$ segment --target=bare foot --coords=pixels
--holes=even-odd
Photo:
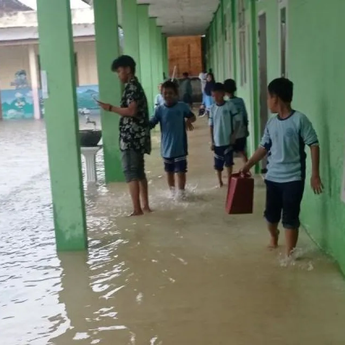
[[[225,185],[223,184],[225,183],[221,182],[220,181],[219,188],[221,188]]]
[[[277,235],[271,236],[270,244],[268,246],[269,249],[274,249],[278,248],[279,234],[280,234],[279,229],[276,234]]]
[[[142,210],[138,211],[134,211],[127,217],[142,216],[144,214]]]
[[[148,205],[147,207],[143,207],[143,212],[148,213],[152,213],[153,211]]]

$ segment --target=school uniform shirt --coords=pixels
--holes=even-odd
[[[229,102],[225,102],[221,105],[213,104],[210,109],[209,124],[210,127],[213,127],[213,133],[214,143],[216,147],[226,146],[230,146],[230,138],[233,132],[235,122],[240,121],[237,110],[233,103]]]
[[[187,136],[185,120],[194,117],[194,115],[191,111],[188,105],[182,102],[178,102],[171,106],[163,105],[157,108],[153,117],[151,118],[150,123],[151,128],[154,128],[159,122],[161,129],[161,154],[163,158],[176,158],[183,157],[188,155],[188,151]]]
[[[163,94],[157,94],[155,98],[154,103],[155,108],[156,108],[161,105],[164,105],[164,99],[162,95]]]
[[[151,150],[151,141],[149,123],[149,116],[148,105],[145,93],[141,85],[136,77],[133,77],[125,86],[121,101],[120,108],[127,108],[132,102],[136,102],[137,106],[137,115],[134,117],[121,117],[119,124],[120,150],[123,151],[131,150],[145,154],[150,154]]]
[[[266,175],[266,180],[279,183],[283,183],[304,180],[306,172],[306,160],[305,145],[312,146],[319,145],[317,134],[308,118],[302,113],[294,110],[288,118],[283,119],[278,116],[273,116],[268,122],[260,145],[268,151],[268,171]]]
[[[240,122],[240,128],[238,133],[237,134],[236,139],[246,138],[248,135],[248,116],[245,104],[243,99],[238,97],[233,97],[235,98],[231,98],[227,101],[233,103],[237,110],[238,116],[239,114],[238,119]]]

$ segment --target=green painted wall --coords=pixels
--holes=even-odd
[[[345,48],[342,37],[345,27],[343,16],[345,12],[345,0],[332,0],[332,6],[322,0],[288,0],[288,30],[287,75],[295,84],[294,107],[307,114],[319,135],[321,150],[321,175],[326,189],[322,196],[315,196],[310,189],[308,177],[301,217],[302,224],[319,245],[336,259],[345,274],[345,204],[341,200],[341,191],[345,149],[344,141],[345,117],[343,113],[343,102],[345,86],[345,71],[343,67],[345,59]],[[267,17],[267,52],[268,82],[280,76],[280,59],[279,16],[278,1],[264,0],[257,2],[253,0],[246,0],[246,16],[247,30],[246,43],[248,80],[243,86],[240,82],[241,68],[243,68],[239,50],[238,9],[239,0],[223,0],[232,2],[235,23],[233,35],[236,41],[234,54],[238,87],[238,95],[245,99],[250,112],[251,130],[255,133],[250,140],[252,149],[259,143],[258,111],[258,91],[257,40],[257,17],[264,11]],[[214,49],[215,34],[210,30],[211,45]],[[223,61],[211,60],[213,66]],[[310,177],[310,157],[308,157],[308,172]],[[217,58],[216,54],[212,53],[213,60]]]
[[[344,159],[345,120],[344,111],[345,74],[344,66],[345,56],[345,46],[343,38],[343,33],[345,29],[344,15],[345,11],[345,0],[332,0],[332,6],[321,0],[306,0],[302,3],[298,0],[290,0],[288,11],[289,28],[288,55],[288,77],[295,82],[295,107],[306,113],[312,121],[319,136],[321,148],[321,172],[326,191],[322,197],[315,197],[308,187],[306,191],[302,210],[302,220],[303,224],[315,240],[338,260],[345,273],[345,205],[340,199]],[[320,23],[327,23],[327,25],[320,25]]]

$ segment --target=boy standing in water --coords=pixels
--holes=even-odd
[[[112,71],[117,74],[119,79],[125,86],[122,97],[120,106],[114,106],[110,104],[98,101],[99,106],[106,111],[118,114],[120,116],[119,129],[119,138],[123,170],[126,181],[128,184],[133,206],[133,211],[131,216],[139,216],[146,212],[152,212],[149,205],[148,188],[148,184],[145,172],[145,164],[144,155],[151,153],[151,143],[149,123],[149,114],[147,101],[145,93],[141,85],[135,75],[136,69],[136,64],[132,57],[124,55],[114,60],[111,67]]]
[[[186,129],[192,129],[192,123],[196,120],[195,116],[191,111],[187,104],[182,102],[178,102],[178,89],[175,83],[171,81],[166,81],[162,86],[162,93],[165,103],[157,108],[154,115],[150,121],[151,128],[153,128],[159,123],[161,127],[161,154],[164,161],[164,165],[167,176],[168,185],[172,193],[175,193],[175,173],[177,176],[178,196],[184,197],[186,181],[188,146]]]
[[[268,87],[268,106],[271,112],[279,114],[270,119],[266,126],[264,135],[260,146],[241,171],[247,172],[268,154],[268,170],[265,181],[267,189],[265,217],[268,223],[268,229],[271,235],[270,248],[278,247],[279,232],[278,225],[281,219],[285,230],[287,257],[292,254],[297,245],[300,223],[299,217],[300,211],[300,206],[304,192],[306,168],[306,160],[305,145],[310,146],[312,167],[311,186],[315,194],[322,193],[323,188],[319,172],[319,158],[320,154],[318,138],[311,123],[305,115],[292,109],[291,105],[293,97],[293,84],[289,79],[279,78],[272,81]]]
[[[235,96],[237,89],[236,83],[234,79],[229,79],[224,82],[224,84],[226,97],[228,97],[228,101],[232,102],[236,108],[241,122],[234,146],[233,147],[234,152],[240,154],[246,164],[247,160],[246,148],[247,138],[249,136],[248,127],[248,116],[245,104],[243,99]]]
[[[222,173],[225,164],[229,177],[231,176],[233,167],[233,145],[235,142],[240,123],[240,119],[238,115],[236,107],[231,102],[227,102],[224,100],[225,94],[225,90],[224,85],[220,83],[216,83],[213,88],[212,93],[215,103],[210,109],[209,122],[212,146],[210,147],[214,152],[214,167],[217,172],[218,179],[220,188],[223,186]]]

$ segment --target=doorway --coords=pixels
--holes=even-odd
[[[258,18],[258,49],[259,71],[259,86],[260,118],[260,131],[261,137],[264,133],[265,127],[268,120],[267,94],[267,87],[268,83],[267,72],[267,32],[266,13],[261,13]],[[267,172],[267,159],[265,158],[261,163],[261,173],[264,174]]]

